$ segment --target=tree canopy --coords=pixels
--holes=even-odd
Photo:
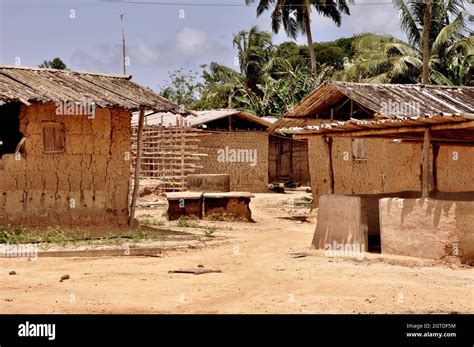
[[[40,68],[47,68],[63,70],[63,69],[67,69],[67,67],[65,63],[58,57],[56,57],[52,60],[45,60],[39,65],[37,66]]]

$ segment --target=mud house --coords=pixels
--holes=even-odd
[[[145,108],[162,112],[182,113],[186,112],[165,99],[132,81],[130,76],[72,72],[74,71],[0,66],[0,224],[47,225],[80,225],[89,226],[106,224],[122,226],[126,224],[129,218],[131,130],[130,118],[133,111]]]
[[[294,140],[291,136],[275,133],[272,129],[272,124],[277,118],[265,117],[258,117],[246,112],[234,110],[210,110],[208,111],[196,111],[197,118],[190,117],[189,123],[194,127],[203,129],[209,136],[204,136],[201,140],[200,147],[202,152],[207,153],[207,157],[203,158],[201,173],[229,173],[231,177],[231,190],[240,190],[254,192],[268,192],[268,182],[294,180],[303,185],[308,184],[310,179],[307,153],[308,149],[306,140]]]
[[[308,141],[305,139],[296,139],[290,134],[279,133],[276,123],[279,118],[273,118],[272,123],[268,130],[269,132],[269,182],[283,182],[291,180],[302,186],[310,186],[310,178],[308,156]]]
[[[269,135],[267,131],[270,123],[249,113],[236,110],[208,110],[206,111],[194,111],[186,117],[170,113],[157,114],[152,112],[147,112],[145,117],[144,160],[141,167],[142,177],[147,178],[157,178],[157,184],[163,187],[163,191],[185,190],[186,176],[190,174],[230,174],[230,190],[237,191],[264,192],[268,190],[268,153]],[[163,134],[169,135],[165,144],[161,143],[163,139]],[[158,148],[153,145],[158,143]]]
[[[474,256],[474,234],[471,227],[474,223],[474,108],[474,88],[409,85],[387,85],[326,82],[315,90],[276,124],[280,131],[309,140],[309,150],[311,182],[315,202],[319,203],[318,221],[313,243],[319,249],[336,242],[340,244],[358,242],[369,248],[381,246],[382,252],[438,259],[452,255],[471,260]]]
[[[258,117],[246,112],[235,110],[209,110],[207,111],[195,111],[197,117],[189,119],[190,126],[205,131],[206,135],[201,137],[199,145],[200,152],[206,154],[201,160],[201,167],[195,172],[202,174],[230,174],[230,190],[235,191],[264,192],[268,190],[268,151],[269,135],[267,131],[270,123]]]
[[[144,131],[144,158],[141,171],[143,178],[157,178],[165,191],[185,189],[185,176],[189,174],[230,174],[230,190],[237,191],[263,192],[268,191],[268,182],[294,180],[302,184],[309,184],[309,168],[307,160],[307,141],[303,140],[294,141],[291,137],[270,131],[269,128],[276,118],[262,118],[243,111],[226,109],[218,110],[195,111],[186,118],[169,113],[161,113],[147,112]],[[169,150],[165,150],[162,145],[155,146],[162,141],[164,132],[169,136]],[[173,146],[173,144],[182,144],[182,146]],[[135,113],[134,120],[139,116]],[[167,153],[159,154],[160,150]]]

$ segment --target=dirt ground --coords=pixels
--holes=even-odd
[[[166,222],[166,227],[184,231],[195,236],[189,247],[165,251],[153,257],[134,257],[130,256],[87,258],[0,258],[0,313],[430,313],[445,312],[474,313],[474,269],[454,261],[435,261],[367,253],[363,260],[326,257],[322,251],[309,250],[315,226],[314,222],[303,222],[304,217],[308,215],[309,209],[298,204],[300,198],[311,195],[302,191],[285,194],[257,194],[251,205],[255,223],[199,222],[199,226],[215,226],[217,230],[211,238],[203,235],[203,228],[176,228],[176,222]],[[171,270],[198,267],[218,269],[223,272],[198,275],[167,273]],[[160,217],[166,206],[158,204],[152,208],[141,208],[139,212],[140,219]],[[70,279],[60,282],[59,277],[69,273]],[[142,203],[151,202],[154,198],[142,199]],[[304,256],[296,257],[298,252],[304,252]],[[16,271],[17,275],[9,275],[9,271]]]

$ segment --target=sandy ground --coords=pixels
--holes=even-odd
[[[365,260],[326,257],[323,252],[309,250],[315,224],[300,221],[310,210],[293,205],[294,199],[310,195],[302,191],[289,194],[258,194],[251,206],[256,223],[200,222],[201,225],[212,225],[218,227],[213,239],[201,236],[202,229],[181,228],[194,233],[201,246],[167,251],[155,257],[45,258],[30,260],[23,258],[0,259],[0,313],[423,313],[446,312],[474,313],[474,270],[453,260],[445,262],[375,254],[365,254]],[[195,267],[200,265],[223,272],[199,275],[167,273],[171,270]],[[139,213],[142,218],[161,216],[163,208],[141,209]],[[294,258],[294,252],[306,252],[306,257]],[[58,281],[63,274],[69,274],[71,278],[63,282]],[[13,269],[18,275],[8,275]],[[167,222],[168,226],[174,227],[175,223]]]

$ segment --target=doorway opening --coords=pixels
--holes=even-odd
[[[5,154],[14,154],[18,145],[23,137],[23,135],[20,131],[20,109],[21,105],[18,103],[10,103],[5,105],[0,106],[0,119],[1,123],[0,132],[0,158]]]

